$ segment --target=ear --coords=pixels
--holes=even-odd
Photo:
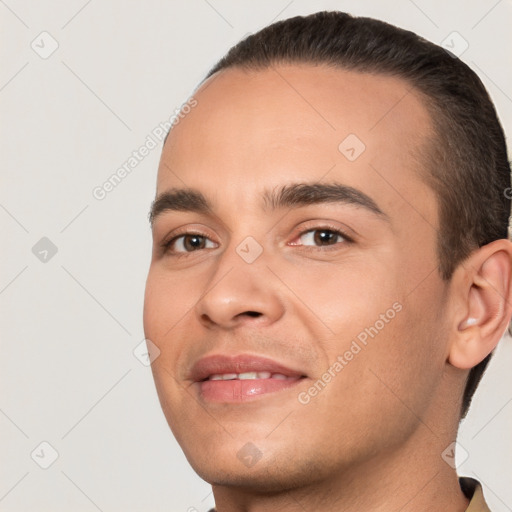
[[[507,329],[512,315],[512,242],[501,238],[474,251],[457,269],[452,277],[453,292],[452,299],[456,301],[452,326],[452,338],[449,349],[448,362],[459,369],[470,369],[482,361],[496,346]]]

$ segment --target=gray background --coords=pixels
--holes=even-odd
[[[0,0],[1,40],[0,84],[1,140],[0,226],[3,243],[0,276],[1,365],[0,370],[0,511],[205,511],[214,503],[208,486],[195,475],[172,436],[158,405],[150,370],[132,352],[144,338],[142,323],[143,291],[152,248],[147,213],[152,199],[161,144],[154,148],[102,201],[93,197],[92,190],[106,181],[185,100],[212,64],[237,40],[275,20],[323,9],[338,9],[379,18],[412,30],[439,44],[455,31],[470,45],[461,57],[479,73],[496,104],[506,131],[512,133],[512,77],[510,65],[512,2],[504,0],[443,2],[422,0],[382,1],[240,1],[212,0],[123,2],[119,0],[28,1]],[[475,475],[483,482],[486,496],[494,512],[512,511],[512,377],[512,343],[505,337],[476,396],[473,407],[460,432],[457,459],[460,474]],[[53,449],[60,455],[46,470],[39,466],[52,462]],[[46,236],[58,250],[54,256],[48,243]]]

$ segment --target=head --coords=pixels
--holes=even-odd
[[[325,12],[278,22],[243,40],[212,68],[196,92],[197,107],[172,130],[164,146],[151,218],[155,243],[146,292],[144,318],[146,335],[162,352],[152,365],[158,392],[168,422],[195,470],[209,482],[250,485],[300,485],[315,470],[317,474],[334,474],[406,445],[426,425],[444,418],[455,425],[465,413],[493,350],[510,321],[510,243],[508,237],[510,171],[503,133],[492,104],[479,78],[460,60],[414,34],[379,21],[335,12]],[[204,400],[193,369],[203,356],[219,354],[262,354],[290,368],[302,377],[289,388],[235,404]],[[246,450],[257,463],[253,468],[240,465]]]

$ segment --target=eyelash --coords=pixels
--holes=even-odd
[[[294,246],[298,246],[307,251],[313,250],[314,251],[319,249],[323,251],[335,250],[339,250],[338,244],[353,244],[354,240],[338,228],[330,225],[323,225],[301,231],[294,239],[299,239],[306,234],[317,231],[327,231],[337,236],[341,236],[344,240],[333,245],[319,246],[306,246],[298,244],[291,244]],[[166,240],[161,244],[164,254],[171,253],[171,245],[184,236],[197,236],[209,239],[207,234],[197,231],[185,231],[174,236],[168,240]],[[203,249],[199,249],[195,251],[173,252],[172,256],[177,258],[189,255],[194,252],[197,252]]]

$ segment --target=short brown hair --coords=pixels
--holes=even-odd
[[[504,134],[492,102],[480,79],[467,65],[447,51],[413,33],[375,19],[352,16],[343,12],[325,11],[306,16],[299,16],[275,23],[240,41],[207,73],[205,80],[220,70],[234,67],[249,70],[263,70],[275,64],[303,63],[324,64],[351,70],[396,76],[406,81],[422,94],[434,125],[436,136],[429,146],[425,179],[437,194],[440,222],[437,245],[440,276],[445,280],[450,279],[456,267],[466,259],[473,250],[500,238],[507,238],[510,209],[510,195],[505,192],[510,186],[510,168]],[[474,393],[492,354],[471,369],[465,387],[460,416],[465,417]]]

